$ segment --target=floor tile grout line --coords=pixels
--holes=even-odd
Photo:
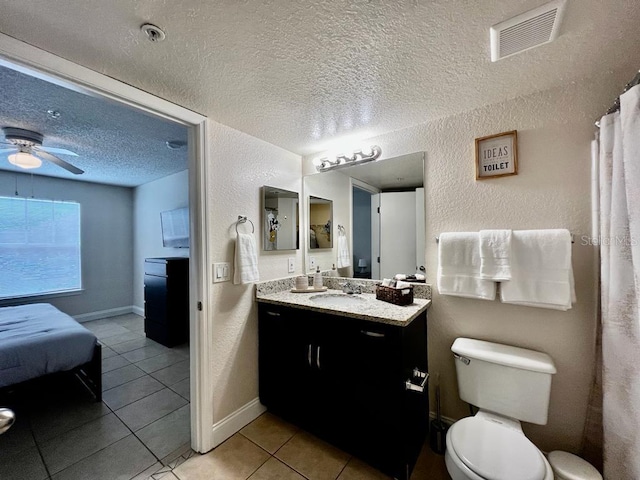
[[[298,471],[294,466],[290,465],[284,460],[276,456],[277,453],[297,435],[301,432],[303,432],[303,430],[296,427],[297,429],[290,438],[281,445],[272,455],[275,459],[279,461],[306,479],[309,480],[309,477],[308,477],[301,472]]]
[[[34,441],[38,454],[47,474],[48,479],[51,479],[52,477],[51,473],[43,455],[41,449],[40,445],[33,431],[33,429],[30,416],[28,418],[29,430]]]
[[[183,405],[160,417],[134,431],[130,429],[130,428],[125,422],[115,411],[113,412],[118,418],[134,435],[141,430],[154,423],[170,415],[178,410],[188,405],[190,409],[190,402],[186,403],[188,404]],[[137,436],[136,434],[136,438],[140,438]],[[140,440],[143,444],[142,440]]]
[[[77,425],[70,429],[60,433],[52,437],[45,440],[39,441],[36,436],[32,431],[36,444],[43,443],[43,444],[51,441],[63,435],[65,435],[94,421],[104,417],[112,413],[116,413],[108,405],[103,402],[101,402],[108,410],[108,412],[91,419],[83,422]]]
[[[164,387],[159,390],[157,390],[135,400],[131,402],[112,410],[115,414],[115,410],[119,410],[136,402],[144,399],[168,387],[174,393],[175,393],[182,398],[185,398],[165,385],[161,382],[154,378],[149,375],[146,375],[135,379],[103,392],[103,395],[110,390],[132,383],[137,380],[143,379],[146,376],[153,378]],[[108,408],[112,408],[106,403],[103,398],[103,402]]]

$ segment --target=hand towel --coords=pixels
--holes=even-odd
[[[255,241],[252,234],[239,233],[236,240],[235,253],[234,278],[234,284],[243,284],[255,282],[259,281],[259,275],[257,263],[257,254]]]
[[[340,232],[337,239],[337,267],[342,268],[349,267],[351,264],[349,251],[347,238],[344,233]]]
[[[480,278],[498,281],[511,280],[511,244],[512,230],[482,230],[479,232],[481,265],[480,270]]]
[[[571,260],[571,236],[569,231],[565,229],[554,229],[550,230],[530,230],[514,231],[512,237],[512,276],[511,280],[501,283],[501,302],[506,303],[567,311],[572,307],[572,303],[576,301]]]
[[[437,283],[440,294],[489,300],[494,300],[496,293],[496,282],[480,278],[480,259],[479,236],[476,232],[459,232],[457,233],[442,233],[439,238]]]

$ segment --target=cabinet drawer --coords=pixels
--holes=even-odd
[[[145,261],[145,274],[159,276],[167,276],[167,262],[163,261],[164,262],[155,262]]]

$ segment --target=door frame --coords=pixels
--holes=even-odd
[[[190,337],[191,447],[198,452],[205,452],[213,448],[212,438],[213,418],[213,382],[207,373],[210,363],[211,327],[208,321],[210,272],[208,267],[207,188],[209,181],[207,168],[209,156],[208,141],[208,119],[202,115],[50,53],[0,33],[0,65],[88,95],[109,99],[124,105],[186,126],[188,130],[190,237],[190,320]]]

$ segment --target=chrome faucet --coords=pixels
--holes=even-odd
[[[358,294],[362,293],[362,285],[360,284],[355,283],[347,281],[341,285],[343,293],[348,294]]]

